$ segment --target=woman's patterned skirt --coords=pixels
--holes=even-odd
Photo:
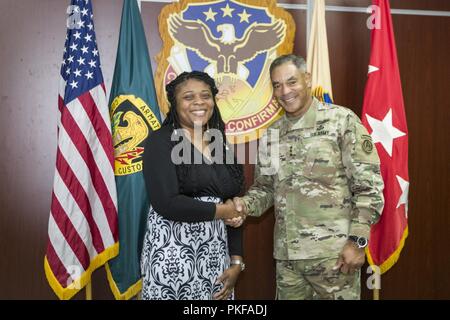
[[[217,279],[229,265],[229,258],[226,226],[222,220],[218,220],[190,223],[167,220],[150,207],[141,258],[141,271],[143,279],[142,299],[147,300],[161,299],[166,300],[212,300],[214,295],[222,288],[222,283],[216,284]],[[221,199],[214,197],[200,197],[196,200],[219,203]]]

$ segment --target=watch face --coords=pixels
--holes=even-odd
[[[238,260],[234,260],[229,264],[234,265],[239,265],[242,272],[245,268],[245,263],[242,261]]]
[[[367,239],[363,237],[362,237],[358,238],[358,239],[357,243],[360,248],[363,248],[367,246]]]

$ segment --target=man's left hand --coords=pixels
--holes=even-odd
[[[342,250],[336,264],[333,268],[333,270],[340,270],[343,274],[353,273],[357,270],[361,268],[365,261],[365,252],[363,248],[359,248],[353,241],[347,241]]]

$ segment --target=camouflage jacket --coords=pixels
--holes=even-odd
[[[274,204],[275,211],[274,244],[274,259],[293,260],[338,256],[349,235],[363,236],[369,238],[370,224],[377,222],[384,206],[383,191],[384,184],[380,173],[379,158],[370,136],[358,117],[349,109],[335,105],[322,103],[314,99],[308,111],[297,121],[288,120],[285,115],[273,124],[261,138],[254,184],[243,198],[249,214],[253,216],[260,216]]]

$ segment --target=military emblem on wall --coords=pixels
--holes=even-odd
[[[182,1],[164,7],[159,17],[159,25],[163,48],[157,58],[158,68],[156,74],[156,81],[159,103],[163,112],[167,113],[169,106],[166,100],[165,85],[183,71],[197,70],[206,72],[215,79],[218,89],[217,102],[226,126],[231,142],[236,143],[257,139],[268,125],[280,116],[281,110],[273,99],[269,73],[269,65],[277,56],[292,52],[295,27],[293,20],[289,13],[277,7],[275,0],[244,0],[240,1],[224,0],[206,2],[199,0]]]

